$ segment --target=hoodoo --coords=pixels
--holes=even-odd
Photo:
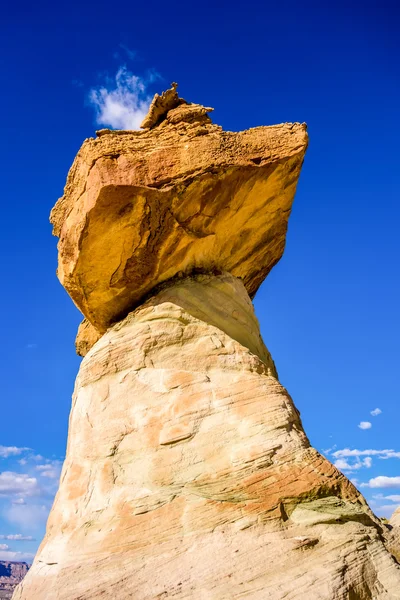
[[[59,242],[58,277],[85,318],[78,331],[77,350],[84,356],[76,382],[70,419],[67,452],[58,492],[47,525],[47,532],[31,569],[14,594],[14,600],[146,600],[170,598],[224,600],[233,599],[266,600],[400,600],[400,569],[395,557],[400,540],[371,511],[360,493],[341,472],[310,446],[294,403],[279,381],[274,362],[262,340],[251,300],[265,277],[282,256],[289,216],[307,144],[306,125],[289,123],[229,133],[210,121],[211,109],[179,99],[175,83],[170,90],[155,98],[140,131],[98,131],[96,139],[85,140],[69,173],[64,194],[50,215]]]

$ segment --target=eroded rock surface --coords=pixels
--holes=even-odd
[[[400,506],[394,513],[391,518],[388,525],[389,531],[388,535],[389,539],[389,543],[388,547],[390,551],[400,564]]]
[[[391,525],[395,526],[400,528],[400,506],[393,514],[390,520]]]
[[[88,600],[97,598],[146,600],[169,597],[220,600],[230,598],[336,600],[372,598],[390,600],[400,598],[400,571],[384,544],[385,532],[353,485],[336,468],[310,446],[293,401],[277,379],[274,363],[261,339],[252,304],[241,281],[227,274],[189,278],[161,291],[102,336],[83,360],[74,391],[67,455],[57,496],[48,524],[47,533],[30,572],[14,599]]]
[[[395,528],[381,524],[352,483],[309,444],[293,401],[279,381],[274,362],[262,340],[250,298],[282,255],[288,219],[307,142],[305,125],[289,124],[230,133],[211,123],[208,108],[182,101],[174,88],[154,100],[143,132],[99,132],[99,138],[85,141],[68,176],[65,193],[51,213],[55,232],[59,237],[59,278],[85,317],[77,337],[77,351],[85,355],[75,385],[66,456],[59,489],[48,522],[46,535],[27,577],[17,589],[13,600],[164,600],[170,598],[193,600],[400,600],[400,571],[396,558]]]
[[[101,336],[100,332],[85,318],[80,324],[78,330],[75,342],[75,346],[77,354],[81,356],[85,356],[91,348],[98,340]]]
[[[167,112],[166,117],[157,127],[145,131],[105,132],[96,139],[86,140],[76,158],[69,174],[64,195],[53,209],[51,217],[55,234],[60,237],[58,276],[78,307],[100,334],[139,304],[159,284],[181,273],[227,271],[243,280],[249,295],[253,296],[266,275],[282,256],[288,220],[307,143],[306,125],[292,124],[256,128],[236,133],[224,131],[211,123],[203,106],[182,104]]]

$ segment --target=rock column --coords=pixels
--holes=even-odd
[[[176,598],[188,599],[315,600],[394,600],[400,597],[400,569],[387,547],[387,531],[352,484],[309,444],[293,401],[279,382],[273,361],[262,340],[250,297],[283,252],[287,221],[306,144],[305,127],[295,124],[228,134],[210,123],[206,109],[179,99],[174,88],[154,101],[143,132],[100,132],[98,139],[86,141],[70,172],[65,194],[51,216],[60,239],[59,277],[86,317],[76,345],[86,354],[77,377],[70,420],[67,454],[45,537],[30,572],[15,593],[14,600],[142,600]]]

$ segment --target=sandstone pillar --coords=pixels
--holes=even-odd
[[[229,133],[210,123],[206,108],[179,100],[175,87],[154,101],[142,132],[100,132],[98,139],[85,142],[71,170],[64,195],[51,215],[59,242],[59,278],[86,317],[76,346],[85,354],[76,382],[70,419],[68,446],[59,489],[49,520],[46,535],[30,572],[14,594],[14,600],[164,599],[168,598],[226,600],[233,598],[287,600],[394,600],[400,597],[400,569],[389,550],[388,532],[353,485],[309,444],[293,401],[280,383],[272,359],[261,338],[250,298],[283,252],[287,222],[306,145],[305,127],[297,124]]]

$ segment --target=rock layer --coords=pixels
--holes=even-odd
[[[85,317],[77,338],[77,351],[85,355],[75,384],[66,456],[59,489],[47,525],[47,532],[29,574],[16,591],[13,600],[149,600],[170,598],[224,600],[400,600],[400,570],[395,558],[396,536],[373,515],[360,493],[342,473],[310,446],[294,403],[278,379],[274,363],[262,340],[251,300],[263,279],[282,255],[289,215],[307,142],[305,125],[287,124],[231,134],[210,123],[209,108],[184,102],[173,88],[154,100],[142,132],[99,132],[99,138],[85,141],[70,172],[64,194],[51,214],[55,234],[59,236],[59,278]]]
[[[78,154],[70,171],[63,196],[53,209],[51,217],[55,234],[60,237],[58,275],[61,282],[90,323],[101,333],[139,304],[154,287],[181,273],[227,271],[243,280],[249,295],[253,296],[266,275],[282,256],[288,220],[307,143],[306,127],[297,123],[257,128],[237,133],[225,132],[218,126],[203,121],[205,108],[197,105],[180,105],[167,113],[161,124],[151,130],[122,132],[102,132],[99,138],[86,140]]]
[[[29,568],[28,564],[24,562],[8,561],[0,561],[0,600],[10,600],[16,587],[22,580],[25,576]]]
[[[47,532],[31,571],[15,595],[15,600],[86,600],[98,598],[148,600],[158,598],[209,598],[215,600],[234,598],[294,600],[400,599],[400,570],[384,546],[385,532],[353,485],[323,457],[311,448],[292,400],[278,380],[272,359],[261,339],[251,302],[241,281],[229,275],[191,277],[161,291],[102,336],[83,360],[74,391],[67,455],[56,500],[48,523]]]

